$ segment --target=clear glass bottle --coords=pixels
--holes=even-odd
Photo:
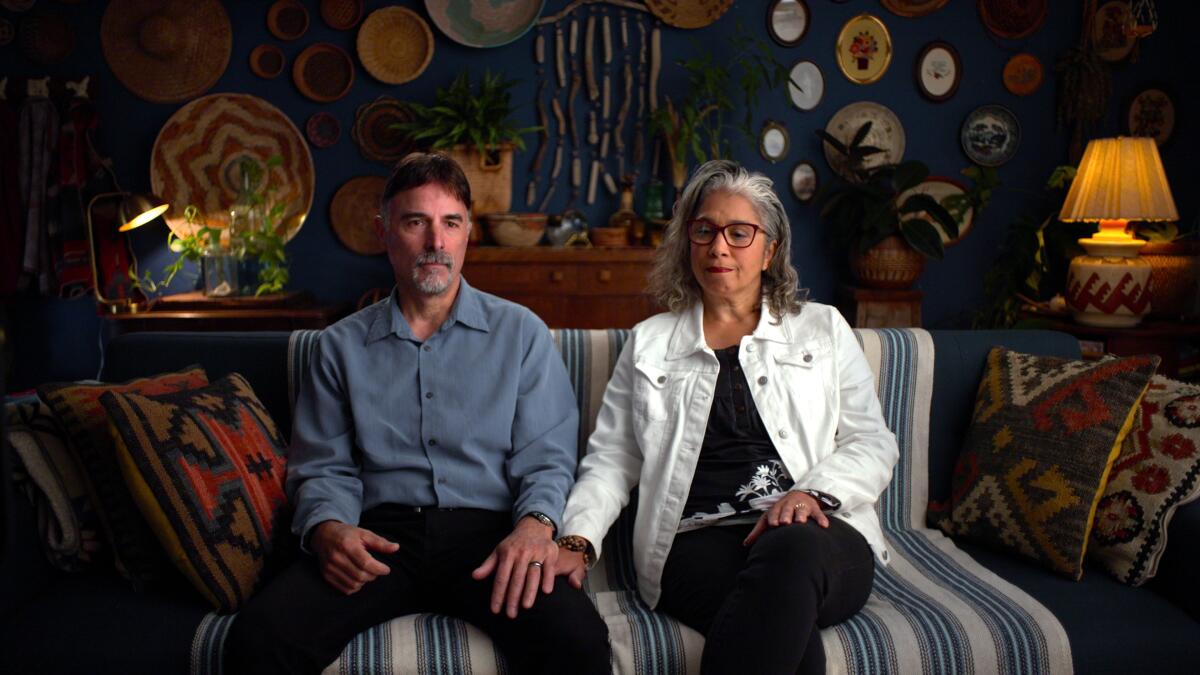
[[[645,222],[633,209],[633,184],[629,180],[622,183],[620,207],[610,218],[608,224],[610,228],[624,228],[627,233],[628,240],[631,245],[641,245],[644,241],[646,234]]]

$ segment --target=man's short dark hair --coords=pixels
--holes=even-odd
[[[439,185],[465,205],[469,211],[472,203],[469,183],[463,171],[456,161],[441,153],[414,152],[407,155],[396,164],[385,186],[380,205],[381,212],[386,214],[387,204],[395,194],[430,184]]]

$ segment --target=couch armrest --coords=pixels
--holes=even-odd
[[[1194,618],[1200,622],[1200,585],[1196,581],[1195,570],[1200,557],[1200,500],[1180,507],[1173,516],[1167,531],[1167,547],[1160,560],[1156,575],[1147,585],[1188,612]]]
[[[17,461],[5,438],[0,453],[0,493],[3,499],[1,504],[3,519],[2,529],[3,547],[0,551],[0,625],[4,624],[10,613],[40,593],[62,574],[51,565],[44,554],[37,530],[36,519],[33,508],[26,497],[19,493],[12,481],[11,467]]]

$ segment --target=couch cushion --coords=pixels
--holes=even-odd
[[[998,347],[988,352],[988,367],[978,389],[972,423],[954,472],[951,502],[930,504],[931,521],[949,534],[996,546],[1036,560],[1051,570],[1078,579],[1096,506],[1122,441],[1132,425],[1141,398],[1160,360],[1156,357],[1138,357],[1092,362],[1025,354]]]
[[[111,392],[100,398],[110,417],[116,450],[126,485],[174,564],[211,603],[222,612],[234,612],[256,589],[276,548],[276,535],[287,531],[288,510],[284,486],[286,463],[281,435],[243,377],[233,373],[203,388],[155,397]]]
[[[1187,384],[1156,375],[1140,403],[1133,428],[1124,441],[1097,509],[1088,556],[1124,583],[1138,587],[1155,575],[1159,561],[1167,545],[1167,528],[1177,508],[1200,497],[1200,386]]]
[[[42,385],[38,390],[41,397],[54,412],[59,424],[66,432],[72,449],[84,470],[84,476],[94,505],[99,513],[118,570],[140,588],[171,573],[171,568],[152,533],[144,521],[123,482],[108,431],[108,417],[99,401],[101,396],[110,391],[133,392],[151,395],[180,391],[207,384],[208,380],[203,369],[196,365],[180,371],[136,379],[118,384],[96,383],[67,383]]]

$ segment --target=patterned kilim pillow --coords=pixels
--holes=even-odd
[[[284,445],[275,424],[244,378],[234,373],[202,389],[153,397],[129,393],[110,393],[100,398],[111,418],[113,435],[123,475],[132,495],[174,563],[218,610],[233,612],[255,591],[274,549],[274,536],[286,532],[285,460]]]
[[[1121,582],[1139,587],[1155,575],[1158,563],[1167,545],[1166,535],[1169,522],[1177,508],[1200,497],[1200,387],[1155,375],[1139,407],[1139,413],[1132,430],[1125,439],[1098,507],[1088,557],[1100,563]]]
[[[1091,362],[1022,354],[998,347],[989,352],[984,376],[979,386],[971,425],[953,474],[951,504],[930,504],[930,522],[951,536],[959,536],[1001,549],[1013,550],[1077,581],[1082,574],[1082,562],[1097,503],[1113,462],[1137,412],[1137,406],[1160,360],[1152,356]]]
[[[174,572],[126,489],[114,456],[112,441],[108,433],[108,416],[98,399],[108,391],[132,392],[154,395],[180,391],[207,385],[207,376],[199,366],[192,366],[182,371],[118,384],[88,383],[47,384],[38,388],[39,395],[50,407],[69,440],[71,449],[80,463],[92,502],[98,512],[118,570],[139,589]]]
[[[18,484],[30,499],[34,507],[43,546],[51,564],[64,571],[75,572],[88,567],[103,550],[99,517],[87,492],[82,470],[67,446],[67,441],[58,429],[51,410],[34,394],[6,400],[4,410],[6,427],[10,442],[25,472]]]

